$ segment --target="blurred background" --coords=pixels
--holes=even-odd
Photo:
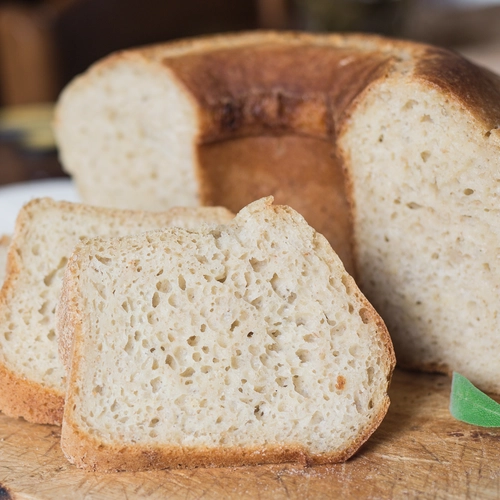
[[[220,32],[260,29],[296,29],[321,32],[330,31],[349,31],[368,32],[434,43],[458,50],[475,61],[500,73],[500,0],[181,0],[44,0],[0,1],[0,185],[64,175],[58,162],[50,127],[53,105],[64,85],[98,59],[116,50],[188,36]]]

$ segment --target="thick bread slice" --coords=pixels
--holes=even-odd
[[[4,236],[0,236],[0,286],[2,285],[5,278],[7,261],[8,248],[10,243],[10,237],[6,235],[2,235]]]
[[[65,388],[63,367],[58,357],[57,338],[55,330],[55,312],[61,290],[62,278],[67,261],[75,245],[85,238],[101,235],[123,235],[175,225],[193,229],[205,222],[219,223],[230,220],[233,214],[222,208],[204,209],[173,209],[164,213],[140,212],[100,208],[40,198],[29,203],[19,213],[8,257],[8,273],[0,295],[0,410],[11,416],[21,416],[31,422],[61,424]]]
[[[350,457],[379,425],[389,406],[387,391],[395,361],[390,338],[381,319],[359,290],[324,237],[312,229],[298,213],[285,206],[273,206],[270,197],[247,206],[229,224],[193,232],[173,228],[125,238],[97,238],[79,246],[67,265],[59,311],[59,333],[69,373],[61,445],[68,460],[80,467],[102,471],[201,466],[227,466],[292,461],[314,464],[343,461]]]

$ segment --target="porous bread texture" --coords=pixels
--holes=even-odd
[[[299,214],[285,206],[273,206],[270,197],[250,204],[230,224],[194,232],[175,228],[119,239],[94,239],[78,247],[67,265],[59,314],[59,329],[69,373],[61,446],[68,459],[79,467],[102,471],[199,466],[228,466],[293,461],[315,464],[347,460],[379,425],[389,406],[387,391],[395,361],[390,338],[382,320],[363,296],[324,237],[312,229]]]
[[[66,202],[57,202],[47,198],[32,201],[23,207],[18,216],[8,258],[8,272],[0,297],[0,410],[8,415],[16,417],[21,416],[31,422],[61,424],[65,387],[65,372],[58,355],[55,314],[61,290],[63,273],[74,246],[86,238],[102,235],[119,236],[175,225],[193,229],[206,222],[219,223],[230,220],[233,214],[222,208],[192,209],[179,208],[160,213],[107,209]]]
[[[484,390],[500,394],[500,366],[497,359],[500,303],[500,269],[497,263],[500,253],[499,197],[500,193],[500,130],[487,130],[475,115],[464,113],[460,103],[424,82],[414,80],[409,73],[404,85],[389,78],[370,93],[351,118],[349,125],[340,141],[344,149],[352,187],[354,234],[360,287],[387,323],[400,364],[406,367],[445,372],[458,371]]]
[[[0,286],[2,285],[5,278],[7,261],[8,248],[10,243],[10,237],[6,235],[2,235],[4,236],[0,236]]]

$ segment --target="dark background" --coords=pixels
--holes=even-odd
[[[0,184],[64,175],[58,162],[53,142],[44,136],[50,135],[49,121],[22,118],[21,123],[12,123],[8,113],[44,103],[53,103],[65,84],[95,61],[116,50],[189,36],[223,32],[259,29],[296,29],[312,31],[347,31],[370,32],[434,43],[458,49],[485,65],[490,64],[500,72],[500,18],[500,1],[460,0],[90,0],[28,0],[22,1],[0,1]],[[38,135],[32,133],[35,127]]]

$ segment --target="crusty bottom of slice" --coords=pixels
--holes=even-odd
[[[199,446],[172,446],[168,447],[148,446],[115,446],[104,444],[81,431],[72,423],[64,424],[62,430],[62,439],[64,443],[64,452],[67,459],[79,468],[108,473],[124,471],[138,471],[171,468],[222,467],[232,467],[279,463],[297,463],[309,466],[344,462],[352,456],[380,425],[388,410],[390,402],[387,397],[377,417],[373,420],[371,428],[354,440],[348,448],[339,453],[318,455],[309,453],[302,445],[289,445],[285,446],[273,445],[247,447],[204,448]]]
[[[12,372],[0,362],[0,379],[2,382],[2,412],[8,416],[16,418],[21,415],[29,422],[44,424],[61,425],[64,406],[64,394],[50,388],[42,387],[37,383],[23,378]]]

